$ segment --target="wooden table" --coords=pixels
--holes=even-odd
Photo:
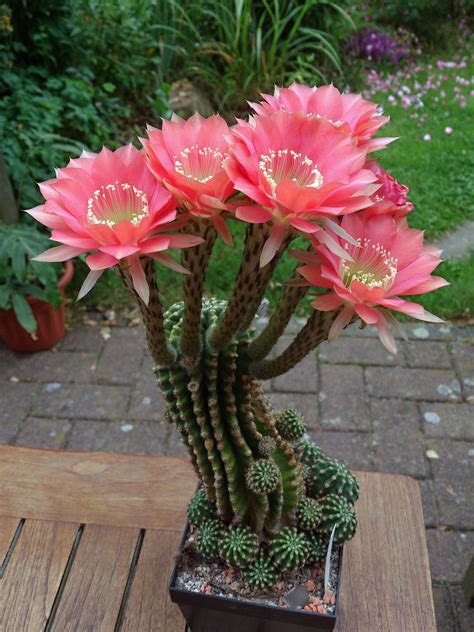
[[[167,581],[185,518],[186,505],[197,484],[187,460],[176,458],[62,451],[0,446],[0,632],[185,632],[185,623],[177,607],[171,603],[167,593]],[[336,632],[436,632],[431,586],[420,495],[417,483],[408,477],[359,472],[361,497],[357,505],[359,532],[345,548],[340,594],[340,617]]]

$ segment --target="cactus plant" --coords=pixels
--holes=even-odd
[[[308,562],[317,562],[325,558],[326,556],[328,545],[327,539],[319,533],[315,532],[311,532],[307,534],[307,538],[309,549]]]
[[[304,434],[306,430],[304,419],[301,413],[295,409],[288,409],[281,412],[277,417],[277,421],[276,426],[279,433],[283,439],[290,441],[294,441],[301,438]]]
[[[216,513],[216,508],[215,503],[211,502],[207,499],[206,493],[202,490],[198,490],[191,499],[188,505],[187,512],[189,522],[195,526],[201,525],[204,521],[214,517]]]
[[[272,459],[266,459],[262,458],[254,461],[248,470],[246,476],[247,488],[256,494],[261,496],[269,494],[277,490],[281,482],[281,476],[279,468]]]
[[[197,548],[205,557],[213,557],[217,556],[219,548],[219,544],[224,533],[224,529],[221,522],[215,518],[202,522],[198,530],[197,541]]]
[[[343,497],[349,502],[353,504],[358,500],[359,494],[359,486],[357,480],[345,465],[335,459],[324,456],[315,460],[310,467],[309,482],[310,496],[317,497],[329,494],[335,494]]]
[[[283,570],[292,570],[302,566],[306,560],[309,554],[309,546],[306,537],[296,529],[292,527],[285,527],[277,534],[271,545],[271,550],[273,558],[277,566]]]
[[[267,589],[273,586],[277,579],[278,573],[270,557],[261,551],[256,558],[248,567],[245,572],[245,576],[248,584],[254,588],[261,590]]]
[[[297,507],[296,514],[297,525],[304,531],[314,531],[318,526],[322,517],[322,512],[321,505],[315,500],[311,498],[303,498],[299,503]]]
[[[394,321],[390,309],[401,310],[428,321],[435,318],[418,305],[404,302],[403,294],[425,292],[444,283],[442,279],[430,275],[441,259],[431,251],[428,264],[420,236],[401,220],[411,209],[404,191],[394,196],[392,179],[366,155],[387,145],[388,139],[371,139],[387,118],[378,116],[376,105],[352,96],[344,97],[333,87],[313,88],[294,85],[253,106],[252,124],[240,120],[232,130],[220,116],[193,116],[187,121],[175,116],[159,129],[149,128],[142,152],[130,145],[94,154],[87,152],[56,173],[57,178],[40,186],[46,202],[28,212],[52,230],[52,239],[62,244],[35,259],[60,262],[81,254],[91,269],[79,293],[87,294],[106,268],[113,268],[136,299],[144,324],[154,369],[168,407],[165,418],[177,427],[203,489],[189,506],[189,518],[198,528],[198,546],[205,555],[216,554],[216,539],[224,533],[222,551],[230,563],[249,563],[256,558],[256,543],[267,542],[281,570],[302,564],[309,553],[306,538],[294,527],[307,528],[316,521],[315,505],[305,495],[320,499],[323,517],[317,528],[325,535],[336,523],[338,540],[353,536],[356,522],[351,508],[358,495],[357,483],[342,465],[328,458],[305,434],[304,418],[294,409],[275,415],[259,382],[286,373],[325,340],[334,338],[353,321],[376,325],[382,343],[394,354],[396,343],[388,325]],[[230,221],[238,221],[247,225],[241,263],[228,301],[203,298],[206,272],[217,237],[231,245]],[[251,326],[279,261],[294,239],[307,237],[307,250],[289,250],[297,263],[263,331],[257,336]],[[182,302],[163,308],[155,265],[184,273]],[[323,289],[312,298],[310,316],[283,351],[269,357],[310,288]],[[181,250],[181,264],[170,256],[169,249]],[[327,119],[328,110],[342,112],[338,121]],[[351,104],[349,120],[342,105],[346,97]]]
[[[335,525],[336,526],[334,538],[334,543],[342,543],[347,540],[351,539],[354,535],[357,527],[357,520],[351,504],[344,498],[333,494],[329,494],[320,500],[322,512],[322,516],[319,528],[323,533],[330,533]]]
[[[257,536],[249,527],[243,526],[236,526],[229,529],[222,538],[219,547],[219,551],[221,555],[231,566],[244,567],[256,559],[258,551],[259,544]]]

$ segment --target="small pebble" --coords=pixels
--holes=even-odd
[[[304,586],[309,592],[313,592],[315,589],[315,582],[311,580],[308,580],[304,585]]]

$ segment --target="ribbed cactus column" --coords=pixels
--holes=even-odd
[[[290,444],[282,439],[276,428],[276,421],[257,381],[249,376],[246,359],[246,352],[250,339],[248,333],[237,334],[221,352],[216,350],[208,343],[208,335],[220,320],[226,309],[226,302],[204,299],[199,332],[200,357],[191,376],[179,362],[167,367],[157,367],[156,372],[168,405],[168,419],[177,426],[190,453],[195,470],[204,487],[208,499],[216,504],[217,513],[223,521],[246,524],[257,533],[274,533],[279,525],[293,522],[303,479],[302,469]],[[172,350],[179,356],[183,323],[185,319],[184,304],[178,303],[170,308],[165,316],[164,326]],[[264,449],[265,440],[272,443],[270,451]]]

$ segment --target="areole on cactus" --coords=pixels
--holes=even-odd
[[[353,536],[357,523],[353,507],[359,492],[356,479],[341,462],[328,458],[306,433],[305,420],[296,409],[274,413],[258,380],[275,378],[293,367],[320,344],[337,336],[352,321],[376,326],[382,342],[394,353],[396,344],[388,326],[396,324],[391,309],[425,320],[436,319],[420,306],[399,296],[426,293],[446,283],[430,274],[440,261],[440,252],[423,245],[423,233],[409,228],[406,216],[412,209],[406,190],[367,156],[394,139],[373,137],[388,119],[358,95],[343,95],[331,85],[314,88],[294,84],[253,105],[254,115],[230,128],[220,116],[165,120],[161,130],[150,128],[141,151],[129,146],[96,154],[87,152],[56,173],[56,178],[40,185],[46,202],[28,212],[52,230],[51,239],[62,244],[37,257],[46,261],[61,261],[84,254],[90,271],[80,295],[89,291],[105,269],[114,268],[135,297],[140,308],[157,378],[168,406],[166,419],[176,426],[187,449],[201,487],[189,504],[188,517],[196,532],[196,547],[204,557],[222,557],[228,564],[243,567],[249,584],[259,589],[270,586],[280,573],[323,558],[333,527],[337,544]],[[216,238],[231,246],[231,222],[244,222],[247,230],[240,268],[228,301],[205,297],[205,280]],[[278,263],[287,248],[295,260],[294,270],[262,331],[257,335],[251,326]],[[165,265],[183,273],[183,301],[163,308],[155,266]],[[285,350],[270,356],[295,312],[310,294],[309,317]],[[289,248],[296,236],[306,237],[307,248],[297,251]],[[168,249],[181,249],[181,264],[169,256]]]

